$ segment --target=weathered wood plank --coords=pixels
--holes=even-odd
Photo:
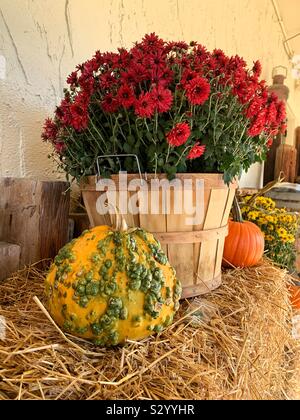
[[[274,179],[278,179],[281,172],[283,172],[286,182],[294,182],[296,178],[296,160],[297,154],[296,149],[294,146],[283,144],[281,144],[277,149],[274,175]]]
[[[68,218],[70,197],[67,191],[69,184],[65,182],[55,181],[40,181],[27,179],[11,178],[2,178],[0,181],[0,240],[19,244],[21,248],[20,263],[21,267],[41,260],[54,257],[60,248],[67,242],[68,236]]]
[[[5,279],[13,273],[19,269],[20,261],[20,257],[21,249],[19,245],[0,241],[0,281]]]

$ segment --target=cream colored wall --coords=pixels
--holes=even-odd
[[[283,49],[281,35],[270,0],[84,0],[0,0],[0,54],[6,58],[6,78],[0,80],[0,176],[41,176],[49,178],[57,177],[55,169],[47,158],[47,146],[40,141],[40,133],[44,118],[53,112],[55,105],[59,102],[66,77],[74,68],[76,64],[92,56],[96,49],[113,50],[120,46],[129,46],[147,32],[155,31],[166,39],[198,40],[211,49],[215,47],[222,48],[229,54],[241,54],[249,63],[258,58],[262,60],[264,71],[264,76],[270,83],[272,67],[282,64],[288,66],[288,61]],[[291,90],[290,105],[299,123],[300,119],[300,92],[295,93],[292,80],[287,80]],[[252,181],[260,175],[256,171],[252,177]]]

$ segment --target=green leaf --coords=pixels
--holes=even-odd
[[[158,136],[159,140],[163,141],[164,139],[165,141],[165,136],[162,130],[160,129],[158,129]]]
[[[127,140],[128,144],[132,146],[135,145],[136,141],[136,139],[132,134],[127,136]]]
[[[124,152],[129,154],[132,153],[132,148],[130,144],[126,143],[123,145],[123,148]]]
[[[153,140],[153,135],[148,131],[147,130],[146,135],[147,139],[152,142]]]

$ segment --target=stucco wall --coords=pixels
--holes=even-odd
[[[283,49],[281,33],[270,0],[84,0],[0,0],[0,54],[6,58],[6,76],[2,80],[0,67],[0,176],[42,176],[48,178],[58,177],[54,167],[47,158],[47,146],[40,141],[40,133],[44,118],[53,112],[55,105],[59,102],[66,77],[79,62],[91,57],[96,49],[112,50],[120,46],[129,46],[147,32],[155,31],[166,39],[198,40],[211,49],[215,47],[223,48],[229,54],[241,54],[249,63],[258,58],[263,62],[264,76],[270,83],[272,68],[280,64],[288,66],[288,61]],[[300,92],[295,92],[292,80],[288,79],[288,83],[291,90],[290,105],[296,116],[296,120],[300,121]]]

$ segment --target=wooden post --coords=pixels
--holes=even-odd
[[[0,241],[0,281],[5,279],[11,275],[11,274],[19,269],[20,259],[20,255],[21,249],[19,245],[9,243]]]
[[[61,247],[67,242],[68,234],[69,193],[64,193],[68,188],[69,184],[65,182],[55,181],[39,181],[27,179],[11,178],[2,178],[0,181],[0,240],[18,244],[21,246],[20,265],[21,267],[44,259],[53,258]]]
[[[264,165],[264,185],[265,185],[269,182],[273,181],[275,179],[274,174],[276,158],[276,155],[277,149],[281,143],[282,137],[281,133],[275,137],[275,138],[272,145],[267,154],[267,158]]]
[[[296,172],[296,180],[299,176],[300,178],[300,127],[297,127],[295,131],[295,146],[297,151],[297,155]]]
[[[283,172],[286,182],[294,183],[296,178],[296,148],[290,145],[282,144],[277,148],[275,168],[274,175],[277,180],[281,172]]]

